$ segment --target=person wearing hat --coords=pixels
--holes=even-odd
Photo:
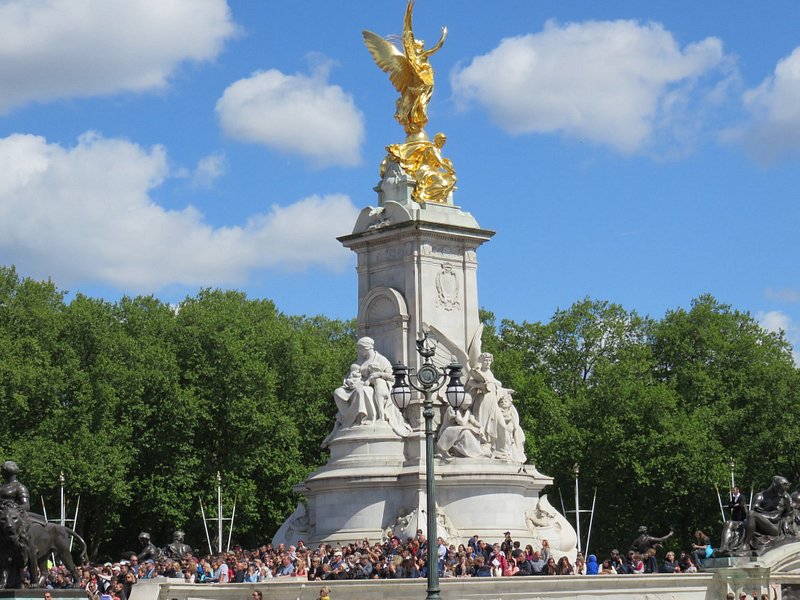
[[[338,568],[342,566],[343,560],[343,556],[341,548],[336,548],[333,553],[333,556],[329,563],[330,571],[333,572]]]
[[[333,559],[329,565],[329,573],[326,579],[335,580],[342,580],[350,578],[350,568],[346,560],[343,559],[342,549],[338,548],[334,551],[334,555]]]
[[[369,555],[367,553],[363,553],[358,556],[356,568],[356,573],[354,578],[359,579],[369,579],[372,577],[374,570],[374,566],[370,559]]]
[[[501,545],[501,549],[504,553],[506,557],[509,557],[514,548],[513,542],[510,531],[506,531],[503,535],[504,535],[504,539]]]
[[[151,579],[156,576],[156,572],[155,561],[152,559],[147,559],[144,564],[145,564],[145,573],[143,577],[145,579]]]

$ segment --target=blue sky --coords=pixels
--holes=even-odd
[[[287,313],[349,318],[357,314],[354,259],[334,239],[350,230],[359,209],[378,202],[373,190],[385,145],[403,141],[403,130],[392,118],[396,93],[363,46],[363,28],[385,36],[402,32],[403,0],[331,2],[184,0],[70,2],[0,0],[0,264],[15,264],[22,275],[52,279],[60,288],[116,300],[123,294],[151,293],[173,303],[205,286],[242,289],[252,297],[272,298]],[[497,234],[479,253],[480,302],[501,317],[540,321],[586,296],[607,299],[656,318],[706,292],[756,316],[767,329],[780,330],[800,349],[800,206],[800,5],[796,2],[570,2],[418,0],[414,23],[417,36],[433,45],[443,24],[450,30],[444,48],[432,58],[437,78],[427,131],[445,133],[459,180],[455,202]]]

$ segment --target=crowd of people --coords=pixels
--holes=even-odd
[[[63,566],[53,566],[46,572],[46,586],[55,589],[79,586],[85,589],[93,600],[127,600],[132,587],[138,580],[165,577],[191,583],[253,583],[283,577],[304,578],[310,581],[328,581],[358,579],[391,579],[427,577],[427,554],[431,546],[436,553],[439,577],[480,577],[678,573],[695,573],[699,568],[691,552],[667,552],[659,561],[655,545],[642,554],[633,549],[623,554],[616,549],[601,561],[593,553],[585,557],[579,552],[574,563],[566,556],[555,556],[546,540],[542,540],[540,549],[513,541],[508,531],[500,542],[488,543],[475,535],[464,544],[449,544],[440,536],[432,546],[420,529],[415,537],[402,540],[394,535],[384,542],[371,542],[366,539],[343,545],[324,544],[314,548],[307,547],[302,540],[291,546],[265,544],[249,551],[238,547],[222,554],[201,556],[189,553],[179,559],[164,557],[142,559],[135,553],[120,561],[79,568],[79,582],[73,582],[70,574]]]
[[[691,549],[678,552],[667,551],[659,558],[662,543],[673,535],[672,531],[660,538],[649,535],[646,527],[641,527],[629,550],[623,553],[615,549],[601,561],[595,554],[584,555],[578,551],[574,564],[567,555],[552,550],[545,538],[535,548],[513,540],[510,532],[505,532],[501,541],[489,543],[474,534],[466,543],[454,544],[439,536],[432,544],[422,530],[417,530],[416,536],[403,539],[388,532],[389,538],[374,543],[367,539],[339,545],[324,544],[311,548],[300,539],[296,545],[268,544],[249,550],[236,546],[232,551],[205,555],[195,552],[185,543],[183,531],[176,531],[172,543],[162,549],[151,543],[149,534],[143,531],[139,537],[143,549],[137,554],[132,553],[118,561],[98,565],[84,564],[77,571],[77,580],[65,565],[50,565],[44,574],[44,586],[50,589],[83,588],[89,600],[127,600],[133,587],[139,580],[166,578],[193,584],[229,583],[254,583],[283,578],[321,582],[320,598],[328,598],[327,582],[339,580],[394,579],[425,578],[428,574],[428,552],[435,552],[438,575],[443,578],[533,576],[618,575],[694,573],[710,565],[707,561],[717,555],[709,537],[700,530],[695,532]]]

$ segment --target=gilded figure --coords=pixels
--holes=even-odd
[[[410,139],[425,139],[424,128],[427,122],[427,106],[433,93],[434,81],[434,71],[428,59],[443,46],[448,29],[444,26],[439,41],[429,49],[425,49],[423,40],[415,39],[412,24],[412,13],[415,0],[409,0],[406,9],[402,39],[403,53],[389,40],[369,31],[363,31],[363,36],[367,47],[376,63],[383,71],[388,73],[391,81],[401,95],[397,101],[395,117],[404,128]]]
[[[381,166],[381,178],[397,178],[390,168],[392,163],[398,165],[414,182],[413,198],[416,202],[452,204],[452,193],[455,188],[456,176],[452,161],[442,155],[441,151],[447,137],[439,132],[431,143],[424,129],[428,121],[427,107],[433,92],[434,73],[428,58],[443,46],[448,29],[443,26],[440,40],[432,47],[426,50],[424,40],[415,39],[412,24],[413,0],[408,0],[405,15],[401,51],[389,39],[385,39],[370,31],[363,31],[365,43],[376,63],[384,71],[388,73],[393,84],[400,94],[396,104],[395,118],[404,127],[406,134],[405,143],[387,146],[388,153]]]
[[[451,160],[442,156],[441,151],[447,137],[442,133],[437,133],[433,142],[425,140],[414,141],[401,144],[393,144],[387,147],[387,160],[399,164],[403,170],[413,176],[416,182],[416,186],[412,195],[415,201],[420,202],[450,203],[450,196],[455,188],[456,174]],[[385,165],[381,170],[381,176],[384,175]]]

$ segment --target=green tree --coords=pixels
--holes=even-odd
[[[705,507],[703,524],[709,528],[719,512],[716,496],[710,489],[716,483],[726,496],[729,477],[726,465],[730,456],[736,461],[739,481],[744,489],[754,486],[757,490],[765,488],[773,474],[781,474],[796,482],[800,474],[799,452],[800,446],[796,433],[799,427],[800,373],[793,362],[790,346],[784,337],[764,331],[750,314],[737,311],[707,294],[693,301],[689,310],[679,309],[670,312],[654,327],[652,341],[656,376],[679,396],[681,412],[699,428],[702,423],[711,430],[705,433],[715,441],[716,448],[696,458],[706,463],[708,476],[698,482],[698,495],[708,499],[695,505]]]
[[[515,399],[526,434],[528,454],[541,470],[555,477],[555,488],[572,489],[572,465],[579,464],[586,508],[591,490],[597,487],[600,510],[595,517],[594,548],[609,549],[632,540],[640,524],[660,531],[676,527],[676,547],[686,543],[692,528],[719,529],[720,519],[715,485],[726,491],[728,456],[736,458],[741,481],[758,480],[763,487],[773,473],[781,473],[797,481],[798,441],[798,372],[784,338],[764,331],[750,315],[736,311],[707,295],[694,301],[690,310],[672,310],[660,321],[639,317],[636,313],[604,301],[586,299],[556,313],[549,323],[516,323],[504,320],[496,332],[493,315],[485,312],[485,343],[496,353],[495,372],[505,385],[516,390]]]
[[[157,543],[167,542],[174,527],[184,528],[198,546],[205,537],[199,515],[199,499],[215,507],[216,472],[222,472],[225,497],[237,497],[236,539],[253,544],[269,538],[298,501],[291,487],[326,460],[319,444],[332,425],[334,406],[330,396],[355,353],[352,324],[321,318],[288,317],[279,313],[270,301],[248,300],[242,293],[205,290],[174,307],[150,297],[123,298],[115,304],[78,295],[68,304],[52,283],[19,278],[14,269],[0,269],[0,390],[5,411],[0,426],[3,454],[23,465],[23,478],[37,498],[41,494],[52,508],[56,505],[59,471],[65,473],[68,494],[82,496],[79,528],[90,543],[90,553],[96,557],[136,548],[136,535],[145,528]]]

